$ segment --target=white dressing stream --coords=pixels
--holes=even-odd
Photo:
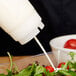
[[[34,37],[35,40],[38,44],[42,50],[44,54],[53,68],[54,68],[55,71],[56,69],[52,61],[48,55],[46,51],[40,42],[37,37]]]

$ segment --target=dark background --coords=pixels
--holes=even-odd
[[[76,34],[76,0],[30,0],[30,1],[37,11],[42,18],[43,23],[45,24],[45,28],[41,31],[39,35],[37,36],[38,38],[39,39],[46,50],[47,52],[51,51],[51,49],[49,45],[49,41],[55,37],[68,34]],[[4,56],[8,55],[6,53],[8,50],[11,54],[16,55],[35,55],[41,53],[42,53],[42,51],[33,38],[33,40],[32,40],[28,43],[24,45],[20,45],[19,43],[14,41],[11,37],[0,28],[0,56]]]

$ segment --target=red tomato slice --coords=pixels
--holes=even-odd
[[[64,48],[72,49],[76,49],[76,39],[72,39],[68,40],[64,45]]]
[[[61,62],[60,64],[59,62],[58,68],[61,68],[64,64],[65,66],[65,62]],[[67,69],[69,69],[69,66],[67,66]]]
[[[61,62],[60,64],[59,62],[58,68],[61,68],[63,64],[64,66],[65,64],[65,62]]]
[[[54,70],[55,69],[51,66],[46,66],[46,68],[45,66],[46,70],[50,71],[48,72],[53,72]]]

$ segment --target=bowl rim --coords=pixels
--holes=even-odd
[[[64,35],[56,37],[50,40],[49,45],[50,43],[51,49],[53,47],[61,51],[62,49],[62,51],[75,52],[76,50],[76,49],[71,49],[60,47],[54,46],[52,43],[53,40],[64,37],[67,36],[65,37],[70,36],[76,36],[76,34],[70,34],[68,35]]]

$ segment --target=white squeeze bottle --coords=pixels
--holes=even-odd
[[[34,38],[41,48],[45,55],[49,61],[50,63],[53,67],[55,70],[55,68],[51,60],[47,54],[45,50],[37,38],[36,35],[40,32],[38,28],[43,29],[44,25],[41,20],[41,18],[31,4],[28,0],[0,0],[0,27],[11,36],[14,40],[20,42],[18,43],[24,44],[28,42],[29,41]]]
[[[44,26],[42,22],[41,23],[41,18],[33,7],[28,0],[0,0],[0,27],[4,29],[10,36],[12,36],[13,39],[20,42],[22,44],[26,43],[39,33],[38,27],[40,27],[42,29]],[[32,37],[29,37],[30,36]]]

